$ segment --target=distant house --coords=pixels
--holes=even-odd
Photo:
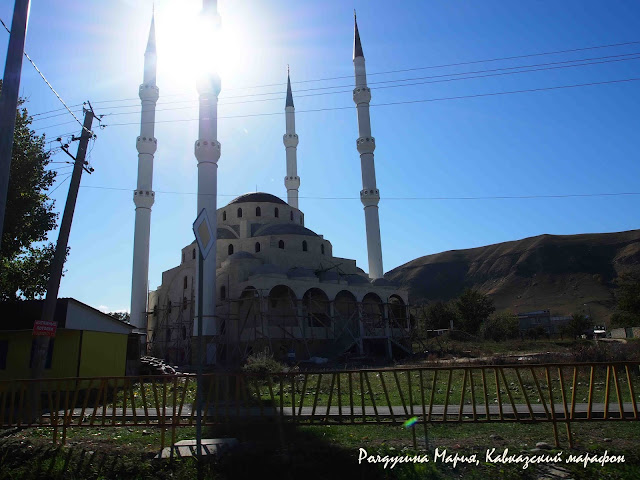
[[[525,334],[532,330],[542,327],[548,335],[559,335],[563,326],[567,324],[571,320],[572,316],[551,316],[550,310],[539,310],[530,312],[518,313],[519,327],[520,331]]]
[[[134,339],[130,340],[133,327],[72,298],[58,299],[54,318],[58,324],[55,336],[50,343],[44,374],[45,378],[111,376],[125,376],[128,343],[135,344]],[[0,380],[30,378],[34,339],[32,333],[34,321],[40,319],[42,314],[43,300],[7,302],[0,303]]]

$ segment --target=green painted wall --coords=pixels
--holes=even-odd
[[[80,347],[81,331],[59,329],[54,340],[54,344],[51,368],[44,370],[44,378],[77,377],[78,358]],[[25,379],[30,378],[31,372],[29,366],[32,342],[34,338],[31,331],[15,331],[11,332],[0,332],[0,340],[8,340],[7,364],[5,369],[0,371],[0,380],[15,379]],[[126,340],[127,336],[121,335]]]
[[[125,372],[127,341],[127,335],[111,333],[84,331],[82,341],[82,357],[79,375],[81,377],[114,376],[124,376]]]

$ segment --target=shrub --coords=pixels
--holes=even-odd
[[[480,334],[484,340],[502,341],[519,337],[519,322],[518,317],[512,314],[504,312],[493,316],[483,322],[480,329]]]
[[[242,368],[243,372],[257,375],[261,377],[265,377],[270,374],[282,373],[286,369],[285,365],[274,359],[272,354],[263,351],[249,356]]]

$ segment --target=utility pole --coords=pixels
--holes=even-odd
[[[3,79],[2,90],[0,97],[0,248],[2,243],[3,229],[10,172],[14,134],[23,56],[29,12],[30,0],[15,0],[13,17]]]
[[[84,110],[85,116],[77,153],[75,158],[69,153],[67,147],[63,145],[63,150],[75,161],[68,194],[62,220],[55,252],[51,267],[41,321],[47,325],[53,323],[62,272],[67,250],[68,241],[82,173],[85,168],[85,158],[89,141],[93,136],[91,129],[95,115],[89,102],[89,109]],[[50,336],[36,336],[35,346],[33,354],[32,371],[32,378],[41,378],[45,366],[46,356],[49,346]],[[87,169],[88,173],[92,171]]]

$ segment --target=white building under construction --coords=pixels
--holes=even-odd
[[[387,356],[408,348],[408,293],[383,278],[382,256],[378,210],[380,194],[376,184],[374,160],[375,140],[371,133],[369,110],[371,92],[367,86],[364,56],[357,25],[355,24],[353,57],[355,76],[353,99],[356,105],[359,136],[356,141],[362,172],[361,200],[364,205],[369,274],[356,266],[356,261],[333,256],[331,243],[320,235],[306,228],[304,216],[298,205],[297,145],[299,140],[295,130],[295,109],[289,77],[285,104],[286,122],[283,140],[286,153],[285,187],[287,191],[287,202],[271,194],[258,192],[240,196],[221,208],[216,208],[217,163],[221,156],[221,146],[217,139],[217,100],[221,86],[220,77],[214,72],[198,84],[200,99],[200,128],[194,151],[198,164],[198,211],[205,209],[217,234],[217,246],[203,263],[203,312],[207,363],[238,363],[252,353],[267,350],[280,358],[335,357],[346,352]],[[153,22],[146,55],[144,83],[139,91],[142,102],[141,134],[137,141],[139,154],[138,190],[133,194],[136,207],[131,322],[146,335],[148,352],[178,365],[193,362],[194,319],[196,312],[198,250],[195,243],[182,248],[180,265],[163,273],[161,285],[146,298],[150,215],[154,194],[151,189],[153,156],[158,142],[153,136],[155,105],[159,95],[155,75],[156,48]],[[204,0],[203,14],[214,29],[217,22],[216,1]]]

